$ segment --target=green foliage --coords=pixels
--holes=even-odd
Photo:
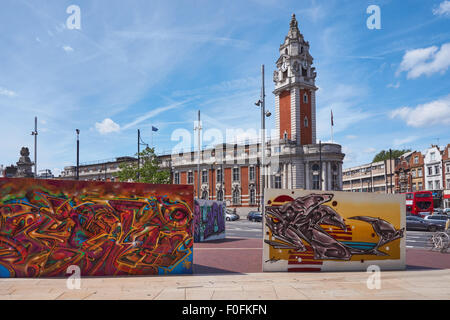
[[[167,170],[160,169],[160,164],[158,159],[154,151],[154,148],[147,147],[144,151],[140,152],[141,163],[138,171],[138,167],[137,162],[123,162],[119,164],[119,171],[116,177],[122,182],[126,182],[132,180],[133,182],[137,182],[159,184],[167,184],[171,183],[170,178],[170,172]],[[139,171],[139,179],[137,178]]]
[[[390,154],[389,150],[383,150],[376,154],[372,162],[376,162],[380,161],[389,160],[390,156]],[[396,150],[391,150],[392,152],[392,159],[394,159],[398,158],[403,154],[412,150],[408,149],[402,150],[398,150],[394,149]]]

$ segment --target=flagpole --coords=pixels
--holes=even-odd
[[[331,111],[331,143],[333,143],[333,126],[334,124],[333,117],[332,108]]]

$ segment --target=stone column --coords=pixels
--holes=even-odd
[[[328,182],[328,186],[327,190],[331,190],[332,188],[332,174],[333,174],[331,170],[331,162],[328,162],[327,167]]]
[[[305,185],[307,190],[311,189],[310,188],[310,180],[309,165],[309,161],[306,161],[305,164],[305,182],[304,186]]]

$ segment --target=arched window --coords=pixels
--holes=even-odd
[[[305,115],[304,122],[304,127],[307,128],[309,124],[308,121],[308,119]]]
[[[238,189],[237,188],[233,190],[232,198],[233,204],[233,205],[237,205],[240,204],[240,193]]]
[[[219,201],[223,201],[223,190],[221,189],[217,191],[217,200]]]
[[[208,191],[204,190],[202,193],[202,199],[203,199],[207,200],[208,198]]]
[[[320,172],[320,167],[318,164],[314,164],[312,167],[312,183],[313,181],[312,188],[314,190],[319,190],[320,188],[320,177],[319,170]]]
[[[250,189],[250,205],[252,205],[256,204],[256,194],[255,189],[251,188],[253,189]]]

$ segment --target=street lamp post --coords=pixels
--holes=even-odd
[[[77,139],[77,157],[76,174],[76,180],[79,180],[79,136],[80,130],[78,129],[76,129]]]
[[[37,128],[37,117],[35,117],[35,128],[33,132],[30,134],[34,136],[34,165],[35,173],[34,175],[36,179],[37,177],[37,137],[38,133]]]
[[[269,117],[271,114],[270,112],[265,110],[265,96],[264,65],[262,65],[261,68],[262,79],[261,94],[261,98],[254,104],[261,107],[261,143],[262,147],[261,152],[261,164],[260,181],[260,185],[261,213],[264,218],[264,199],[265,177],[265,117]]]

